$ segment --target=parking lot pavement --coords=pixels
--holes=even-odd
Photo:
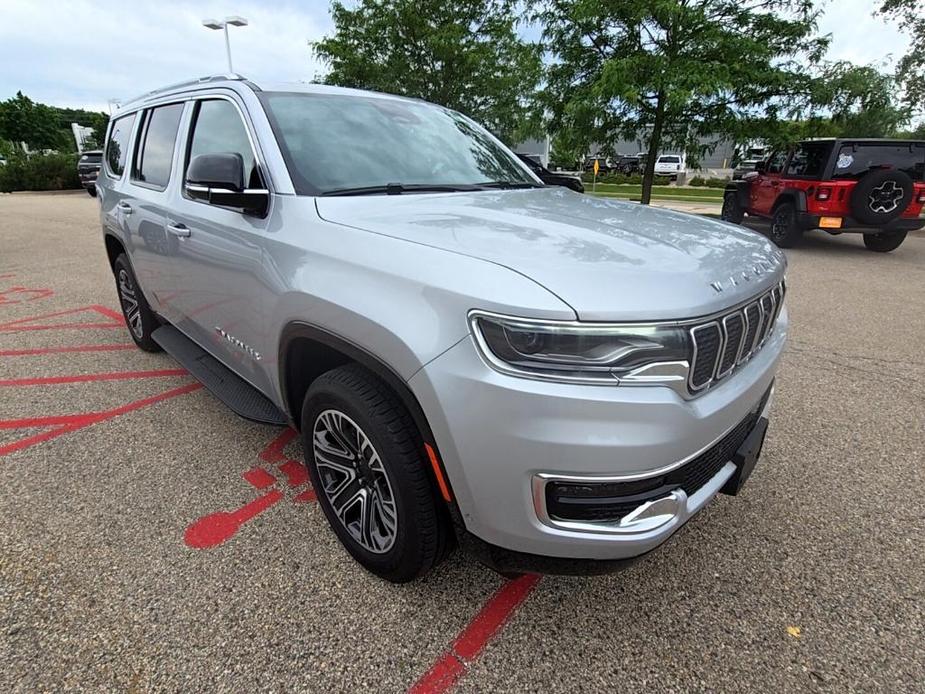
[[[527,577],[508,582],[458,553],[425,580],[397,587],[375,579],[354,565],[329,531],[304,476],[298,439],[290,431],[249,423],[230,413],[165,355],[132,349],[120,318],[98,226],[97,203],[86,196],[0,196],[0,691],[298,690],[313,691],[485,691],[920,691],[925,677],[925,515],[919,494],[925,478],[925,238],[917,234],[891,255],[866,252],[859,237],[808,236],[801,248],[788,252],[791,340],[778,380],[772,421],[762,460],[741,496],[719,498],[663,548],[623,573],[597,578]]]

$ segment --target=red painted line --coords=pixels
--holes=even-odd
[[[31,322],[89,311],[94,311],[99,312],[111,318],[115,315],[118,319],[117,322],[121,325],[125,323],[120,314],[104,307],[92,305],[58,311],[19,319],[1,324],[0,327],[6,327],[25,324]],[[57,327],[53,325],[49,327]]]
[[[223,543],[235,535],[242,524],[252,519],[277,503],[284,498],[283,492],[275,489],[262,496],[255,499],[232,512],[221,511],[202,517],[187,528],[184,535],[184,540],[187,545],[196,549],[203,549],[213,547]]]
[[[260,467],[255,467],[242,474],[242,477],[250,484],[257,489],[263,489],[272,485],[276,482],[276,478],[272,474]]]
[[[301,492],[293,498],[293,503],[304,503],[316,501],[317,497],[314,489],[312,487]]]
[[[121,328],[124,326],[114,323],[62,323],[64,324],[41,325],[0,326],[0,332],[10,333],[64,329],[104,329]]]
[[[541,577],[533,574],[526,574],[503,585],[485,604],[479,612],[459,634],[451,646],[424,675],[413,684],[409,690],[413,694],[438,694],[449,691],[465,673],[470,663],[476,659],[535,588]]]
[[[279,466],[279,470],[286,476],[289,487],[296,487],[308,482],[308,474],[304,464],[295,460],[288,460]]]
[[[283,452],[284,448],[299,434],[294,429],[288,428],[280,433],[259,455],[260,459],[268,463],[278,463],[290,460]]]
[[[184,369],[166,369],[162,370],[135,371],[63,376],[8,379],[0,380],[0,387],[12,387],[65,384],[73,383],[140,379],[158,377],[181,376],[189,373]]]
[[[111,318],[120,325],[124,325],[124,318],[121,312],[115,310],[101,305],[91,305],[89,308],[103,315]]]
[[[32,289],[19,286],[15,286],[7,290],[0,292],[0,306],[15,304],[47,298],[54,295],[54,290],[47,288]],[[27,295],[32,295],[27,298],[8,299],[7,297],[14,294],[20,297]]]
[[[8,429],[31,428],[61,425],[84,421],[88,414],[94,415],[100,413],[82,413],[76,414],[28,418],[5,420],[0,420],[0,429]]]
[[[198,390],[202,385],[198,382],[176,388],[105,411],[76,415],[65,424],[55,429],[37,434],[5,445],[0,445],[0,457],[16,451],[21,450],[42,442],[92,425],[148,406],[165,400]],[[14,420],[20,422],[29,420]]]
[[[82,345],[63,347],[53,347],[26,349],[22,349],[0,350],[0,356],[27,356],[69,353],[96,352],[131,350],[137,348],[133,343],[115,343],[111,344]]]

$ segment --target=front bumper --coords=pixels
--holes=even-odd
[[[681,491],[669,502],[647,512],[624,528],[554,522],[544,513],[542,484],[551,479],[647,479],[677,468],[715,445],[746,418],[769,390],[786,337],[787,317],[785,308],[765,346],[736,373],[698,398],[686,401],[668,387],[594,386],[541,382],[498,373],[484,364],[470,338],[462,341],[418,372],[409,383],[429,419],[465,528],[476,540],[501,552],[566,560],[595,560],[620,564],[659,546],[722,489],[737,469],[730,460],[723,461],[691,495]],[[767,417],[768,399],[760,413]]]

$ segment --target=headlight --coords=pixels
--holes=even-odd
[[[688,333],[684,328],[672,325],[631,324],[615,325],[521,319],[474,311],[469,316],[473,334],[484,357],[492,366],[504,372],[544,379],[577,382],[598,382],[615,384],[621,376],[652,364],[685,361],[689,358]]]

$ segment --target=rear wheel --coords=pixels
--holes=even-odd
[[[894,250],[900,246],[906,237],[907,231],[895,231],[893,232],[883,232],[876,234],[864,234],[864,244],[869,250],[877,252],[889,252]]]
[[[352,556],[369,571],[391,582],[406,582],[426,573],[439,563],[448,552],[452,538],[448,514],[438,503],[432,491],[423,454],[423,442],[407,410],[387,386],[366,369],[355,364],[337,368],[324,374],[313,382],[306,395],[302,411],[302,434],[308,470],[323,512],[338,538]]]
[[[784,248],[792,248],[798,243],[802,235],[802,231],[799,227],[797,221],[796,209],[792,203],[784,202],[779,205],[773,213],[770,231],[770,239],[778,246]]]
[[[143,350],[150,352],[158,352],[162,349],[151,337],[152,332],[160,326],[158,319],[148,304],[138,284],[126,254],[122,252],[113,263],[113,270],[123,315],[130,334],[137,346]]]
[[[721,220],[737,224],[741,223],[744,217],[744,211],[739,202],[737,192],[730,191],[725,194],[722,207],[721,216]]]

